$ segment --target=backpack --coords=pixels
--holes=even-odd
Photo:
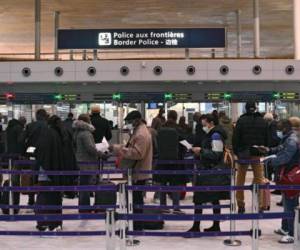
[[[174,128],[162,127],[158,132],[157,138],[158,152],[158,159],[161,160],[178,160],[179,156],[179,135],[176,129]]]

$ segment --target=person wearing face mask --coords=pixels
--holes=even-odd
[[[233,151],[236,156],[240,160],[252,161],[254,163],[250,164],[239,164],[237,170],[237,177],[236,186],[244,186],[248,167],[250,165],[252,166],[254,177],[253,182],[257,184],[264,184],[264,166],[259,161],[261,154],[254,146],[259,145],[267,146],[269,141],[268,134],[268,125],[259,112],[256,112],[256,106],[255,102],[247,102],[245,107],[247,112],[241,116],[238,120],[234,129],[233,134],[232,141]],[[239,189],[236,193],[237,204],[239,213],[245,213],[244,191]],[[263,211],[263,197],[262,194],[259,198],[259,208]]]
[[[122,158],[121,162],[121,166],[125,168],[129,167],[133,168],[133,185],[145,185],[147,180],[151,178],[151,174],[143,174],[138,171],[152,170],[152,159],[153,153],[152,138],[150,133],[145,123],[143,122],[141,113],[138,111],[132,111],[126,116],[125,121],[127,125],[127,128],[132,128],[132,133],[128,142],[126,145],[111,145],[110,150]],[[133,205],[144,205],[143,195],[143,191],[133,191]],[[134,221],[134,230],[143,230],[143,222],[139,221]],[[134,208],[134,213],[143,213],[143,210]],[[131,166],[127,165],[122,166],[122,161],[129,164],[131,161]]]
[[[276,158],[269,158],[264,161],[266,165],[271,167],[275,169],[275,179],[278,180],[280,171],[284,166],[286,173],[299,163],[300,152],[299,149],[299,139],[297,133],[297,131],[293,130],[292,124],[288,119],[278,121],[277,130],[277,135],[281,140],[280,145],[276,147],[271,148],[260,146],[259,150],[270,155],[276,155]],[[273,231],[277,234],[282,236],[281,240],[278,242],[284,244],[294,243],[294,218],[290,219],[283,219],[280,229]],[[290,213],[294,213],[294,209],[298,206],[298,195],[292,197],[287,193],[283,192],[283,200],[284,212]]]
[[[221,131],[217,125],[216,127],[217,122],[216,117],[211,114],[205,116],[202,122],[203,126],[203,130],[207,133],[203,140],[201,147],[193,147],[192,152],[193,150],[194,154],[199,156],[201,161],[199,168],[203,170],[216,170],[225,168],[224,163],[224,148],[226,135],[222,129]],[[215,191],[213,192],[195,192],[194,197],[194,201],[195,205],[202,205],[205,203],[211,203],[214,205],[220,205],[220,200],[226,200],[230,198],[229,192],[225,191]],[[201,186],[230,185],[230,177],[227,175],[222,174],[222,175],[197,175],[196,186]],[[220,231],[220,221],[214,221],[212,227],[203,230],[206,232]],[[192,227],[188,232],[200,232],[200,221],[195,221]],[[219,214],[222,212],[220,208],[213,209],[214,214]],[[202,209],[195,209],[195,214],[202,214]]]

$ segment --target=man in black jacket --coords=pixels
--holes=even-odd
[[[100,116],[100,107],[97,105],[91,107],[91,122],[92,124],[95,128],[95,130],[93,134],[95,142],[96,143],[101,143],[104,136],[107,140],[107,141],[111,140],[112,136],[111,130],[110,128],[109,121],[106,119]]]
[[[255,102],[246,102],[246,113],[241,116],[238,120],[235,128],[233,134],[232,142],[234,154],[238,157],[239,160],[248,160],[258,162],[260,158],[258,150],[253,147],[255,145],[261,145],[268,146],[268,125],[259,112],[256,112],[256,106]],[[254,174],[254,178],[253,182],[257,184],[263,184],[264,180],[264,169],[262,164],[258,163],[251,164]],[[247,169],[249,164],[239,164],[237,172],[237,186],[242,186],[245,184],[245,180]],[[237,202],[239,213],[244,213],[245,211],[244,192],[240,189],[236,194]],[[259,203],[262,208],[262,197],[260,197]]]
[[[47,112],[43,109],[39,109],[36,113],[36,121],[32,122],[27,125],[24,133],[22,139],[24,146],[25,144],[24,151],[24,155],[27,157],[36,157],[36,152],[33,154],[29,154],[26,152],[29,147],[33,147],[36,148],[40,141],[43,137],[48,128],[48,126],[47,122],[48,116]],[[34,192],[29,195],[28,205],[34,205],[35,196]],[[32,180],[32,184],[36,181]],[[32,179],[33,179],[37,177],[33,177]]]

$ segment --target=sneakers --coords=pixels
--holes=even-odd
[[[205,228],[204,231],[205,232],[220,232],[221,230],[219,225],[213,225],[213,226],[209,228]]]
[[[174,209],[173,212],[174,215],[184,215],[185,213],[185,212],[179,209]]]
[[[284,229],[280,228],[276,230],[274,230],[274,233],[278,235],[284,236],[288,235],[288,232],[283,230]]]
[[[162,209],[161,212],[163,214],[171,214],[172,211],[169,209]]]
[[[281,244],[293,244],[294,242],[294,237],[287,235],[286,235],[282,237],[278,242]]]

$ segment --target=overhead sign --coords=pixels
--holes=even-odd
[[[299,93],[293,92],[281,92],[263,91],[261,92],[250,91],[246,92],[235,92],[225,93],[219,92],[205,93],[205,99],[214,102],[212,101],[217,101],[226,100],[235,102],[238,101],[242,102],[249,101],[265,101],[284,100],[288,101],[289,100],[299,100]]]
[[[62,29],[58,30],[58,49],[124,49],[147,48],[225,48],[225,35],[226,31],[225,28],[192,28],[180,29],[176,28],[170,29],[163,28],[165,29]]]

